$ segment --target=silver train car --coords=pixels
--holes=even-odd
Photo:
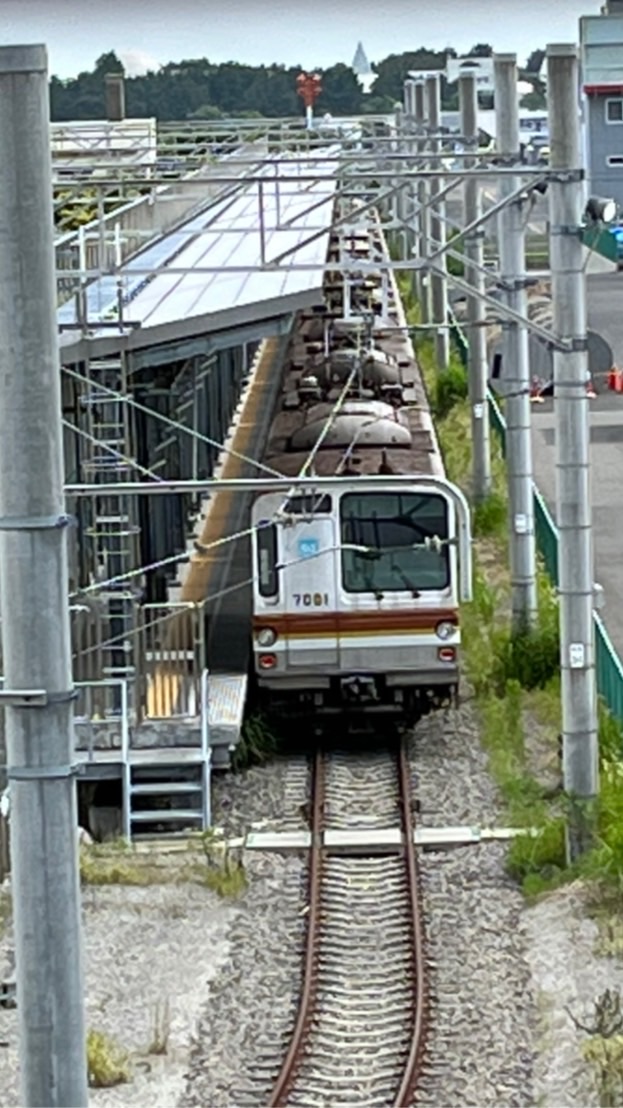
[[[471,545],[469,511],[462,493],[447,481],[421,380],[405,327],[405,318],[395,285],[389,280],[385,289],[367,276],[350,292],[352,319],[343,317],[343,296],[327,288],[327,316],[301,315],[285,365],[280,406],[273,420],[263,464],[293,480],[288,492],[270,492],[256,497],[252,507],[253,610],[252,645],[254,678],[259,698],[282,713],[303,716],[386,713],[407,724],[457,695],[460,667],[459,601],[471,597]],[[371,224],[365,253],[385,250],[378,224]],[[314,487],[297,487],[296,478],[314,477]],[[361,240],[352,250],[354,256],[363,256]]]

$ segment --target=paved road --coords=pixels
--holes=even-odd
[[[623,395],[609,392],[598,382],[599,394],[591,403],[591,482],[593,509],[595,564],[595,579],[605,589],[605,605],[601,613],[615,648],[623,659]],[[611,272],[589,276],[589,326],[602,332],[613,348],[615,359],[623,366],[623,274]],[[533,405],[533,455],[535,478],[555,518],[555,450],[553,402],[548,400],[544,405]]]
[[[594,272],[589,275],[587,283],[588,287],[588,322],[590,327],[603,335],[612,348],[615,364],[623,366],[623,272],[617,272],[615,268],[604,259],[600,259],[610,270],[599,274]]]

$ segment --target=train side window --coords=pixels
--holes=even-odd
[[[259,570],[258,577],[258,590],[261,597],[266,598],[272,598],[278,595],[279,585],[277,567],[277,527],[272,524],[258,528],[256,535],[258,563]]]

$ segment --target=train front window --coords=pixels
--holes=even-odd
[[[343,547],[356,546],[361,550],[343,549],[341,555],[343,588],[349,592],[384,592],[441,590],[448,586],[450,578],[448,536],[448,503],[444,497],[427,493],[362,493],[343,495],[340,507],[341,543]],[[426,540],[442,540],[442,546],[426,548]]]
[[[277,529],[275,525],[263,521],[257,526],[256,535],[258,570],[258,590],[261,597],[266,598],[272,598],[278,595],[279,585],[277,570]]]

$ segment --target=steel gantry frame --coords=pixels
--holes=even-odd
[[[257,265],[144,266],[132,265],[132,276],[150,278],[165,272],[170,276],[221,274],[274,272],[282,269],[292,272],[364,273],[368,271],[408,271],[432,274],[453,285],[458,291],[471,293],[471,286],[455,274],[447,273],[441,261],[446,253],[469,265],[469,258],[456,248],[457,241],[476,232],[531,188],[546,183],[567,181],[570,174],[520,166],[459,171],[444,169],[400,172],[396,170],[370,171],[372,182],[387,181],[390,187],[383,190],[373,184],[364,190],[370,196],[361,208],[362,212],[374,206],[384,205],[389,199],[410,189],[414,180],[450,179],[450,183],[440,192],[418,207],[418,212],[424,212],[471,176],[487,180],[497,180],[506,176],[521,180],[522,184],[461,230],[452,241],[436,246],[424,257],[405,256],[380,259],[373,262],[334,260],[304,263],[296,261],[294,254],[324,235],[338,231],[341,227],[357,218],[356,214],[336,215],[330,222],[306,235],[294,246],[273,257],[267,256],[265,242],[266,230],[262,200],[267,183],[274,185],[277,190],[285,184],[313,184],[319,181],[318,174],[285,174],[269,178],[252,174],[243,177],[227,175],[210,178],[210,184],[250,189],[257,185],[257,220],[228,231],[257,236],[261,258]],[[121,254],[115,262],[99,267],[87,268],[82,264],[57,269],[57,280],[79,289],[86,283],[104,275],[123,279],[123,265],[126,259]],[[345,174],[338,182],[334,194],[315,201],[298,214],[298,218],[330,202],[335,202],[335,211],[339,213],[342,201],[351,199],[352,178]],[[567,349],[567,344],[550,331],[531,320],[523,321],[529,330],[558,349]],[[510,307],[483,292],[479,294],[500,319],[518,322],[517,316]],[[403,227],[405,220],[385,223],[385,231]],[[84,319],[80,322],[85,332],[100,323]],[[84,240],[78,233],[75,244],[78,253],[81,243],[84,255]],[[286,229],[294,224],[292,219],[285,225],[278,224],[274,229]],[[443,327],[447,321],[441,319],[427,322]],[[581,170],[574,170],[572,176],[580,176]],[[487,270],[491,280],[495,280],[495,274]],[[120,328],[118,320],[110,326]],[[131,234],[138,235],[135,227]]]
[[[231,169],[211,166],[210,183],[216,190],[244,190],[255,197],[255,209],[247,224],[229,230],[257,236],[258,264],[191,267],[196,275],[310,271],[341,276],[347,283],[355,274],[411,272],[421,296],[430,280],[438,291],[450,285],[480,307],[467,322],[477,328],[497,322],[533,334],[561,356],[569,357],[577,351],[577,337],[525,315],[523,301],[504,296],[497,298],[494,291],[505,287],[499,269],[485,266],[477,245],[484,229],[522,204],[537,189],[550,188],[550,195],[579,195],[584,174],[576,148],[569,164],[560,159],[547,166],[524,165],[518,150],[504,149],[504,157],[476,149],[473,114],[468,104],[461,129],[471,131],[467,136],[439,132],[434,74],[409,83],[389,135],[357,144],[352,135],[308,138],[285,158],[281,147],[252,152]],[[382,211],[384,230],[392,234],[392,255],[368,261],[345,256],[331,257],[323,263],[298,261],[297,252],[328,233],[336,234],[358,224],[351,202],[357,196],[361,215],[371,208]],[[272,253],[267,249],[265,210],[266,189],[285,198],[290,188],[310,188],[309,204],[283,225],[278,211],[272,225],[282,229],[332,203],[332,219],[317,226],[312,223],[294,247]],[[122,280],[124,256],[106,260],[106,265],[85,264],[84,243],[79,265],[76,251],[56,273],[60,280],[79,286],[103,274]],[[445,201],[460,184],[467,189],[469,216],[450,241],[445,239]],[[447,340],[446,300],[436,296],[437,313],[425,309],[423,324]],[[174,277],[191,271],[176,263],[166,266],[133,266],[133,274],[147,279],[164,272]],[[488,187],[503,184],[503,195],[484,211],[479,210],[478,194]],[[130,340],[128,326],[119,320],[110,327],[121,350]],[[326,175],[336,178],[335,191],[319,198],[312,192]],[[471,280],[446,272],[446,258],[461,260]],[[130,488],[155,493],[163,490],[133,482]],[[480,458],[483,491],[488,483],[485,458]],[[68,485],[70,495],[78,495],[88,486]],[[579,220],[574,232],[579,256],[581,228]],[[81,319],[86,338],[93,321]],[[111,188],[115,180],[102,178],[98,185]],[[174,186],[183,193],[187,183],[181,179]],[[171,186],[170,179],[155,179],[153,183]],[[478,407],[483,407],[480,385]],[[134,234],[141,233],[135,219]]]

